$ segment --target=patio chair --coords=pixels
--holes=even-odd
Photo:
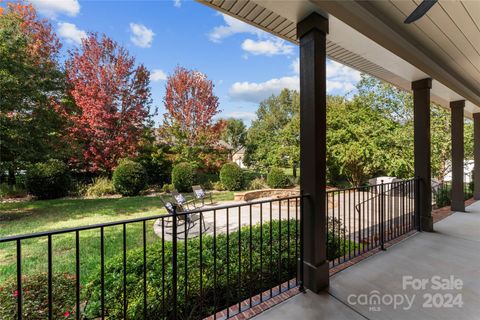
[[[194,185],[196,186],[192,186],[192,189],[196,199],[199,200],[201,200],[203,207],[205,204],[205,200],[206,198],[210,198],[210,203],[213,204],[213,199],[212,194],[211,192],[207,193],[200,185]]]
[[[190,209],[190,205],[193,204],[194,209],[195,207],[195,199],[187,200],[184,196],[184,195],[180,193],[176,190],[172,190],[171,193],[171,194],[175,201],[177,205],[184,206],[186,206],[189,211]]]
[[[183,206],[178,204],[175,204],[177,208],[177,213],[183,213],[177,215],[177,234],[181,234],[185,233],[185,238],[188,238],[188,234],[191,229],[195,227],[198,220],[200,224],[200,232],[202,233],[206,232],[209,228],[207,228],[204,220],[203,213],[199,212],[188,214],[188,210],[185,210]],[[173,208],[174,204],[170,202],[164,202],[162,198],[161,199],[168,213],[172,215],[175,213]],[[173,220],[168,218],[167,219],[167,225],[164,227],[171,228],[172,226]],[[171,232],[167,232],[167,234],[171,234]]]

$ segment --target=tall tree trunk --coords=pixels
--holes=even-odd
[[[8,185],[12,186],[16,184],[15,170],[14,169],[13,165],[10,165],[8,169],[8,177],[7,181]]]
[[[296,178],[297,178],[297,166],[298,165],[294,164],[292,169],[293,177]]]

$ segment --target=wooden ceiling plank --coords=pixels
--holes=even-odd
[[[480,73],[474,68],[466,68],[458,62],[466,58],[450,41],[441,30],[434,26],[432,24],[430,19],[421,19],[413,24],[413,28],[409,29],[414,38],[416,37],[418,42],[416,45],[420,47],[424,47],[426,52],[436,52],[438,55],[437,59],[440,59],[444,63],[450,65],[460,73],[469,77],[470,81],[476,82],[476,79],[480,79]],[[389,2],[400,11],[405,17],[416,8],[416,2],[404,1]],[[430,31],[427,35],[423,30],[428,30]],[[381,0],[377,3],[383,3]]]

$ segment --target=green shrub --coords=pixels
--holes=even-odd
[[[267,177],[267,183],[270,188],[283,188],[287,187],[291,184],[290,183],[289,179],[282,169],[278,168],[272,168],[268,174]]]
[[[175,189],[174,185],[172,184],[165,183],[162,187],[162,191],[166,193],[169,193]]]
[[[230,232],[228,240],[226,234],[218,234],[215,240],[212,235],[203,235],[201,247],[199,238],[191,238],[186,243],[178,240],[177,263],[177,284],[176,306],[179,319],[203,318],[212,314],[215,306],[218,311],[231,305],[236,301],[243,300],[295,277],[297,266],[298,253],[294,240],[299,231],[300,223],[296,220],[273,221],[251,227],[244,227],[240,231]],[[169,240],[163,243],[160,239],[146,248],[147,300],[146,319],[171,319],[174,303],[172,296],[172,244]],[[127,319],[143,319],[144,261],[143,247],[127,251],[127,281],[126,285]],[[105,262],[105,316],[109,319],[123,319],[123,252]],[[87,285],[88,292],[86,310],[87,319],[100,317],[100,302],[101,289],[100,270],[92,276],[94,280]],[[187,275],[187,297],[184,289]],[[202,273],[200,273],[200,255],[202,259]],[[202,283],[202,291],[200,291],[200,278]],[[241,239],[239,252],[238,240]],[[276,239],[272,243],[268,239]]]
[[[139,194],[141,190],[145,188],[147,181],[147,175],[145,170],[141,164],[130,160],[123,160],[118,166],[115,170],[113,176],[113,183],[115,190],[124,196],[135,196]]]
[[[232,163],[227,163],[223,165],[220,171],[220,180],[224,187],[229,191],[234,191],[241,190],[244,182],[242,169],[235,163],[231,162]]]
[[[248,190],[258,190],[267,188],[268,186],[264,178],[257,178],[253,180],[248,184]]]
[[[328,227],[327,238],[327,260],[333,260],[346,255],[350,252],[355,252],[353,251],[361,247],[359,244],[344,237],[348,232],[343,224],[341,219],[330,217],[328,217],[328,222],[327,229]]]
[[[23,318],[30,320],[43,320],[47,318],[48,312],[48,276],[45,272],[29,276],[22,277],[22,288]],[[74,275],[62,274],[53,274],[52,280],[53,306],[53,319],[74,319],[76,310],[75,303],[75,289],[76,281]],[[17,288],[16,277],[2,283],[0,289],[0,319],[4,320],[17,319],[17,299],[18,293]]]
[[[226,190],[224,185],[220,182],[222,181],[216,181],[218,182],[214,182],[212,187],[213,187],[214,190],[219,191],[224,191]]]
[[[71,184],[71,179],[68,168],[63,162],[55,159],[51,159],[46,162],[34,164],[27,170],[26,181],[25,180],[27,190],[33,195],[41,199],[50,199],[59,198],[67,195]]]
[[[192,238],[187,241],[187,251],[183,241],[178,242],[177,264],[178,268],[177,278],[178,288],[176,305],[179,319],[188,319],[192,317],[200,319],[212,315],[214,304],[219,309],[225,308],[234,301],[246,299],[252,294],[261,292],[290,279],[296,274],[297,262],[295,247],[293,240],[300,223],[295,220],[285,221],[264,224],[261,229],[259,225],[252,227],[252,245],[250,249],[250,228],[244,227],[241,231],[241,258],[239,262],[239,249],[238,245],[239,231],[230,233],[228,242],[226,234],[217,235],[216,240],[210,235],[205,235],[202,240],[202,274],[200,274],[200,238]],[[170,319],[174,303],[172,297],[172,242],[165,242],[163,249],[161,240],[147,247],[147,319]],[[127,255],[127,281],[128,319],[143,319],[143,248],[129,251]],[[123,253],[106,262],[105,271],[105,296],[106,316],[110,319],[123,319]],[[100,276],[93,276],[95,280],[88,285],[89,296],[86,311],[89,318],[99,317],[100,287]],[[188,299],[185,295],[185,251],[187,255]],[[162,296],[165,296],[165,309],[162,308]],[[260,267],[261,250],[263,254],[262,270]],[[200,293],[200,278],[202,278],[202,297]],[[270,238],[275,239],[270,250]],[[216,252],[216,270],[214,264],[214,252]],[[272,260],[268,259],[272,249]],[[163,269],[162,258],[166,263]],[[239,270],[241,280],[238,284]],[[227,263],[227,247],[229,258]],[[214,274],[216,278],[216,287],[214,281]],[[253,265],[250,269],[250,259]]]
[[[241,169],[243,170],[244,184],[248,186],[253,180],[257,179],[262,178],[262,175],[257,171],[252,170],[248,169]]]
[[[194,183],[194,169],[191,164],[184,162],[185,163],[180,163],[174,166],[172,172],[172,183],[179,192],[190,192],[191,188]]]
[[[19,198],[27,196],[27,192],[23,186],[23,185],[18,184],[18,183],[12,186],[7,184],[8,183],[1,183],[0,186],[0,197],[3,198]]]
[[[450,185],[446,185],[441,187],[436,191],[434,195],[437,208],[441,208],[447,206],[451,204],[451,189]]]
[[[116,193],[116,191],[112,181],[106,177],[100,177],[94,179],[92,184],[88,185],[86,188],[85,195],[88,197],[99,197],[107,195],[112,195]]]
[[[204,173],[200,174],[197,174],[196,183],[197,184],[201,185],[204,189],[209,190],[215,189],[214,188],[214,183],[215,183],[219,181],[219,177],[218,173]]]

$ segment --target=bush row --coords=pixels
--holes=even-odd
[[[179,319],[202,318],[214,313],[215,305],[217,311],[293,278],[296,273],[299,250],[295,245],[300,225],[299,220],[287,220],[267,222],[262,225],[256,225],[251,228],[245,227],[238,231],[217,235],[215,239],[210,235],[203,235],[201,246],[199,238],[190,239],[186,242],[178,241],[177,262],[177,298],[176,305]],[[147,319],[169,319],[172,315],[174,303],[172,292],[172,242],[158,240],[146,247],[147,310],[143,309],[144,275],[144,253],[143,248],[132,249],[126,252],[126,285],[127,319],[143,319],[145,311]],[[123,319],[123,252],[105,261],[105,316],[110,319]],[[23,278],[24,302],[24,319],[45,319],[47,312],[47,275],[42,273]],[[75,317],[75,296],[74,291],[76,280],[74,276],[53,274],[54,319],[70,319]],[[82,308],[85,307],[82,319],[97,319],[101,314],[101,269],[92,275],[92,281],[82,288]],[[0,319],[16,319],[16,279],[10,279],[0,285]],[[352,249],[357,246],[354,242],[348,243],[339,236],[334,236],[330,229],[327,250],[329,260],[346,254],[348,247]],[[334,228],[338,230],[343,228],[339,220],[329,221],[329,229]]]
[[[43,320],[48,318],[48,277],[47,273],[39,273],[32,275],[22,277],[22,313],[24,319],[33,320]],[[76,279],[74,275],[55,273],[52,278],[53,316],[54,319],[75,319],[76,306],[75,301],[75,291]],[[0,319],[5,320],[10,320],[18,319],[18,315],[17,302],[18,298],[17,283],[15,278],[6,281],[0,285]]]
[[[281,168],[272,168],[268,174],[266,181],[256,173],[249,170],[244,170],[234,163],[227,163],[222,166],[219,175],[206,173],[197,174],[194,167],[188,163],[179,163],[173,167],[171,175],[172,185],[164,184],[164,191],[170,191],[176,189],[180,192],[190,192],[193,184],[200,184],[209,189],[236,191],[244,189],[261,189],[267,185],[272,188],[284,188],[291,185],[291,181]],[[26,175],[25,184],[27,191],[40,199],[50,199],[62,197],[67,195],[72,186],[72,180],[67,165],[58,160],[49,160],[49,161],[32,165],[28,170]],[[88,196],[102,196],[117,193],[127,196],[134,196],[139,194],[145,187],[148,180],[147,173],[143,166],[139,163],[131,160],[122,160],[113,173],[112,181],[105,177],[94,178],[93,183],[83,189],[83,193]]]

